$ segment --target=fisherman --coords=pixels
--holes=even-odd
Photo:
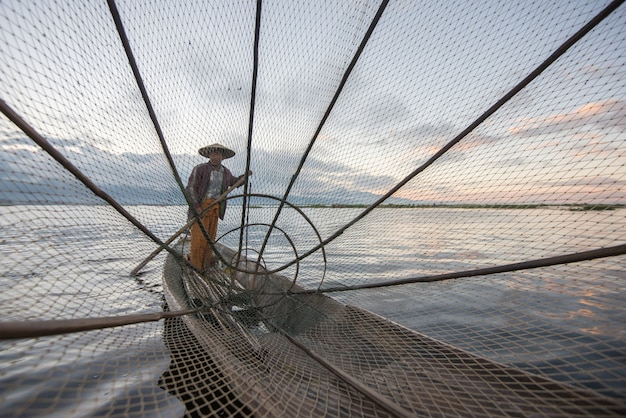
[[[222,160],[230,158],[236,155],[234,151],[220,144],[215,143],[198,149],[199,154],[209,159],[209,162],[197,165],[191,172],[186,189],[187,193],[195,207],[195,211],[199,214],[203,225],[211,240],[215,242],[218,224],[218,218],[223,220],[226,208],[226,199],[222,200],[219,204],[211,205],[221,194],[240,180],[243,176],[235,177],[228,168],[222,165]],[[205,237],[198,223],[194,222],[191,229],[190,262],[201,271],[213,265],[212,260],[212,250]],[[190,207],[188,215],[190,219],[195,215]],[[202,214],[210,205],[211,207]]]

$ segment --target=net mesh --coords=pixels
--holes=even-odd
[[[625,291],[626,119],[626,10],[621,1],[487,2],[321,1],[192,1],[24,2],[11,0],[0,2],[0,231],[0,336],[0,411],[3,416],[613,416],[626,415],[626,295]],[[206,161],[196,150],[217,141],[238,152],[224,163],[236,176],[252,170],[244,186],[229,193],[225,218],[219,222],[216,266],[202,273],[189,265],[188,202],[183,189],[194,166]]]

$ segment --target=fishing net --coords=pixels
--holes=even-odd
[[[72,2],[4,0],[0,4],[0,252],[0,412],[2,416],[613,416],[626,415],[626,294],[624,287],[626,254],[626,10],[621,1],[500,2],[316,1],[144,1]],[[197,149],[218,142],[238,153],[223,163],[236,177],[250,171],[242,186],[226,194],[227,208],[215,239],[213,265],[201,270],[189,262],[189,228],[198,218],[184,189],[193,167],[207,161]]]

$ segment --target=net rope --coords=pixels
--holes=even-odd
[[[0,197],[2,320],[0,324],[0,408],[3,416],[617,416],[626,414],[625,293],[626,117],[624,9],[623,1],[539,3],[507,2],[420,4],[399,1],[309,2],[154,2],[58,3],[52,0],[27,3],[12,1],[0,3],[0,113]],[[192,168],[203,161],[197,149],[219,141],[238,153],[223,163],[236,175],[250,173],[218,199],[229,203],[213,249],[217,263],[204,272],[189,263],[189,227],[201,217],[184,187]]]

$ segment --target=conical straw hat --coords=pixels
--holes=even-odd
[[[218,151],[222,153],[224,159],[232,158],[235,154],[234,151],[220,144],[216,143],[201,148],[198,150],[199,154],[205,157],[209,158],[209,153],[213,151]]]

